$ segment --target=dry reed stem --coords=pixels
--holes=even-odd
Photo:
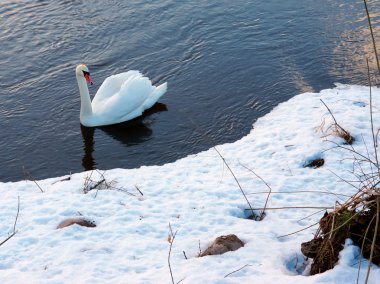
[[[292,209],[334,209],[334,207],[332,206],[285,206],[283,207],[267,207],[264,209],[271,210],[275,210]],[[248,209],[243,209],[247,211],[254,210],[262,210],[265,208],[255,208],[251,209],[252,208]]]
[[[332,226],[330,227],[332,227],[330,232],[329,235],[329,239],[333,238],[332,237],[332,233],[334,228],[335,219],[335,215],[337,214],[333,214]],[[334,206],[334,213],[336,210],[336,203]]]
[[[348,131],[347,131],[341,126],[337,123],[337,121],[332,113],[332,112],[325,102],[321,99],[320,100],[324,105],[330,114],[334,121],[334,124],[328,128],[336,126],[335,127],[335,130],[333,130],[334,134],[342,138],[351,146],[354,140],[354,139]]]
[[[16,226],[18,219],[20,208],[20,198],[18,195],[18,203],[17,212],[14,223],[13,228],[13,232],[5,239],[0,243],[0,247],[1,246],[14,236],[17,232],[16,230]]]
[[[276,238],[281,238],[295,234],[308,229],[314,226],[319,224],[319,222],[317,222],[311,225],[309,225],[309,226],[294,232],[284,235],[279,236]]]
[[[372,39],[373,47],[375,55],[375,57],[379,74],[380,76],[380,67],[378,55],[376,46],[376,42],[374,36],[371,20],[366,0],[363,0],[364,2],[367,18],[370,30],[371,37]]]
[[[168,264],[171,277],[172,284],[176,283],[174,281],[174,279],[173,274],[170,261],[171,254],[173,242],[174,242],[176,235],[178,231],[178,230],[174,233],[173,234],[172,228],[170,222],[169,224],[170,234],[168,240],[170,244],[168,255]]]
[[[303,190],[299,190],[295,191],[283,191],[279,192],[273,191],[263,191],[259,192],[247,193],[247,195],[264,194],[269,194],[267,193],[276,194],[281,194],[306,193],[314,193],[332,195],[339,196],[350,197],[350,195],[345,194],[335,193],[327,191],[321,191]]]
[[[365,240],[366,242],[368,232],[370,227],[376,216],[374,215],[368,225],[366,229],[362,244],[361,248],[361,252],[363,252],[364,248]],[[360,253],[359,258],[359,264],[357,278],[357,283],[359,283],[359,279],[361,266],[362,257],[362,253]]]
[[[137,185],[135,185],[136,190],[141,194],[142,197],[144,195],[142,191],[141,191]]]
[[[373,123],[373,114],[372,95],[371,78],[369,70],[368,58],[366,59],[367,65],[368,79],[370,94],[370,110],[371,126],[372,138],[375,154],[377,172],[377,176],[380,178],[379,160],[377,154],[377,134],[375,134]],[[371,246],[370,258],[369,261],[365,283],[368,283],[368,280],[371,269],[371,265],[374,249],[374,247],[376,242],[377,232],[379,224],[380,206],[380,197],[376,195],[376,202],[377,208],[375,229]],[[370,17],[366,0],[364,0],[364,4],[366,12],[372,40],[373,48],[375,54],[377,67],[380,76],[380,70],[379,57],[377,53],[376,43],[372,28],[371,17]],[[364,242],[365,238],[363,241]]]
[[[24,174],[28,176],[30,180],[34,182],[40,190],[43,194],[44,193],[43,189],[40,186],[36,181],[35,179],[28,170],[25,166],[22,166]]]
[[[199,258],[202,253],[200,241],[199,239],[198,244],[199,252],[198,256]]]
[[[373,145],[375,154],[376,164],[379,165],[379,161],[377,153],[376,143],[376,139],[374,129],[373,116],[373,112],[372,93],[372,85],[371,80],[369,67],[368,58],[366,58],[367,70],[368,79],[370,94],[370,119]],[[366,3],[364,0],[365,4],[367,13],[369,21],[370,24],[370,20]],[[380,73],[379,61],[378,60],[377,54],[376,52],[376,57],[379,70]],[[380,170],[378,166],[377,168],[377,172],[379,177],[380,177]],[[373,40],[373,41],[375,45],[374,37]],[[376,48],[376,46],[373,47]]]
[[[321,212],[325,211],[325,209],[321,209],[313,213],[302,218],[298,220],[298,222],[304,220],[313,216]]]
[[[379,225],[380,205],[380,199],[378,196],[376,199],[377,209],[376,218],[375,229],[373,238],[371,246],[370,256],[369,261],[365,283],[368,283],[369,276],[371,268],[371,265],[373,257],[374,249],[377,236],[377,233]]]
[[[209,137],[210,136],[207,136],[206,132],[201,129],[199,125],[195,123],[195,122],[190,116],[188,113],[185,113],[190,121],[192,123],[196,130],[198,130],[205,140],[205,141],[209,143],[209,144],[217,153],[232,175],[242,194],[246,202],[251,209],[253,208],[252,207],[245,193],[236,176],[225,159],[215,146],[211,146],[214,145]],[[252,209],[251,212],[252,210],[252,214],[254,213]]]
[[[104,175],[105,171],[102,174],[100,171],[96,170],[100,176],[100,179],[96,181],[91,178],[93,173],[93,171],[92,170],[90,175],[86,176],[83,188],[84,195],[91,191],[95,189],[96,189],[96,194],[95,192],[94,198],[96,198],[99,190],[113,190],[120,191],[129,195],[136,197],[136,195],[130,192],[126,189],[121,187],[117,187],[113,185],[116,183],[114,180],[108,181]],[[143,195],[143,193],[135,186],[137,190],[139,190],[140,194]]]
[[[245,265],[240,268],[229,273],[224,276],[224,278],[226,278],[232,274],[237,272],[249,266],[253,266],[251,264],[247,264]]]
[[[265,214],[265,209],[266,209],[269,198],[272,191],[272,189],[267,182],[256,173],[256,172],[244,165],[239,162],[239,164],[252,173],[264,183],[269,189],[269,191],[263,208],[261,213],[260,214],[260,220],[262,220],[264,218]],[[252,213],[253,215],[253,212]]]
[[[351,149],[338,144],[338,143],[335,142],[330,140],[326,140],[333,144],[336,146],[330,149],[336,148],[340,148],[348,151],[359,156],[363,159],[364,162],[368,162],[377,167],[376,162],[375,162],[370,159],[362,154],[358,152],[354,149]]]

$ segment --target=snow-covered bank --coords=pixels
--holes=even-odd
[[[0,283],[171,283],[168,265],[168,223],[178,232],[173,245],[171,258],[174,280],[183,283],[356,283],[358,260],[358,249],[347,242],[338,266],[322,274],[309,277],[303,266],[300,244],[311,239],[316,227],[282,238],[278,237],[301,229],[317,222],[323,213],[310,216],[317,209],[270,210],[264,220],[260,222],[245,219],[246,204],[235,181],[214,148],[163,166],[144,167],[130,170],[116,169],[105,172],[105,178],[136,196],[114,190],[91,191],[83,195],[83,188],[88,172],[73,175],[68,182],[57,178],[38,181],[44,193],[32,182],[0,183],[0,241],[7,237],[7,233],[12,231],[19,197],[21,206],[17,224],[17,234],[0,247]],[[340,124],[356,137],[355,148],[360,152],[367,153],[362,136],[370,146],[369,87],[340,85],[336,88],[315,93],[301,94],[278,106],[270,113],[256,122],[250,134],[235,143],[216,146],[234,172],[247,195],[253,207],[263,207],[267,195],[254,193],[267,191],[267,187],[242,165],[255,171],[277,192],[270,196],[269,207],[297,206],[332,206],[341,196],[319,193],[325,190],[341,194],[353,194],[355,189],[340,181],[331,171],[343,178],[351,180],[352,160],[344,159],[352,155],[341,149],[330,149],[333,145],[322,136],[321,125],[326,130],[333,120],[319,99],[329,106]],[[197,257],[199,249],[204,250],[217,236],[234,233],[245,242],[245,246],[236,251],[217,256]],[[56,230],[56,226],[66,217],[74,217],[80,214],[95,221],[97,228],[74,226]],[[380,89],[373,89],[375,129],[380,126]],[[305,163],[316,157],[324,157],[325,165],[319,169],[304,168]],[[380,283],[380,268],[374,267],[371,274],[370,283]],[[360,283],[364,279],[367,263],[363,263]],[[329,140],[341,143],[340,138],[329,136]],[[91,178],[96,180],[101,178],[95,171]],[[288,193],[301,190],[317,192]]]

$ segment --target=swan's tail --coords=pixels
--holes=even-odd
[[[147,99],[145,102],[144,107],[145,105],[145,109],[148,109],[152,107],[167,90],[167,82],[164,83],[156,87],[155,88],[151,94]]]

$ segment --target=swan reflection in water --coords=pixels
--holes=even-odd
[[[95,127],[88,127],[80,125],[84,146],[84,155],[82,159],[82,165],[85,170],[92,170],[96,168],[96,162],[93,157],[94,147],[94,134],[97,128],[99,129],[107,134],[116,140],[127,146],[139,144],[147,140],[147,138],[151,136],[153,132],[149,127],[144,124],[144,119],[148,116],[160,112],[167,111],[166,105],[162,103],[156,103],[154,106],[144,112],[141,116],[129,121],[122,123],[107,126]]]

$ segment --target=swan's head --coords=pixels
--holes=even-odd
[[[91,79],[89,71],[87,66],[83,64],[78,64],[76,68],[76,76],[80,77],[84,77],[89,84],[93,85],[92,79]]]

